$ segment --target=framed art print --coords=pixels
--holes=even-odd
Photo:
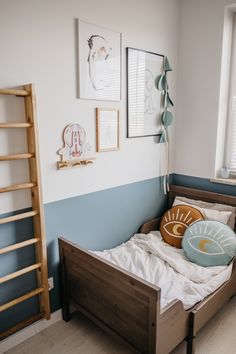
[[[119,150],[119,110],[111,108],[96,108],[96,120],[97,152],[110,151]]]
[[[161,133],[161,111],[163,103],[162,100],[162,92],[157,89],[155,84],[158,77],[163,71],[163,55],[132,48],[127,48],[127,91],[128,95],[127,102],[127,137],[138,137],[158,135]]]
[[[118,101],[121,99],[121,33],[116,32],[79,20],[78,23],[78,31],[79,67],[79,98],[87,99]]]

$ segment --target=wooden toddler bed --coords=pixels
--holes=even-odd
[[[209,296],[189,310],[184,310],[182,303],[177,299],[160,311],[160,303],[161,289],[154,285],[124,270],[67,240],[60,237],[59,241],[63,305],[62,312],[64,321],[70,321],[70,305],[74,305],[82,313],[108,332],[121,338],[133,348],[142,353],[159,354],[168,354],[183,340],[187,340],[187,354],[194,354],[194,340],[197,333],[202,327],[236,292],[236,276],[235,263],[230,279]],[[236,197],[171,185],[169,196],[169,205],[171,205],[175,196],[183,196],[205,201],[236,206]],[[145,233],[159,229],[160,217],[146,223],[141,227],[140,232]]]

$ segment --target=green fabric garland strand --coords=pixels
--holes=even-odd
[[[169,88],[167,78],[167,73],[168,71],[172,71],[172,68],[167,57],[168,56],[164,56],[163,63],[163,73],[157,77],[156,84],[156,88],[161,91],[163,91],[163,104],[164,110],[162,113],[162,125],[163,125],[160,139],[160,143],[168,142],[168,132],[167,127],[171,125],[173,121],[173,116],[172,112],[167,109],[174,106],[173,102],[170,97],[169,92]]]
[[[163,63],[163,70],[162,74],[158,76],[155,83],[157,89],[163,92],[163,107],[164,109],[161,115],[162,125],[162,129],[160,138],[159,142],[162,143],[166,143],[167,153],[167,174],[164,178],[164,193],[166,194],[167,189],[169,192],[169,171],[168,173],[169,167],[168,168],[169,159],[169,149],[168,145],[169,145],[168,127],[172,124],[173,120],[173,116],[172,112],[167,109],[170,108],[174,106],[173,102],[170,97],[169,93],[169,89],[167,77],[167,73],[168,71],[172,71],[172,68],[167,57],[168,56],[164,56]]]

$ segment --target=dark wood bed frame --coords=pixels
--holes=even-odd
[[[209,296],[189,310],[184,310],[181,301],[175,300],[160,312],[160,303],[161,289],[154,285],[98,257],[91,252],[83,249],[77,245],[61,237],[59,241],[63,305],[62,312],[64,321],[70,321],[70,305],[75,305],[76,309],[85,315],[98,325],[108,332],[122,339],[134,349],[141,353],[158,354],[169,354],[184,338],[187,342],[186,354],[194,354],[194,340],[197,333],[204,325],[236,292],[236,268],[234,263],[233,271],[230,279]],[[184,196],[200,200],[236,206],[236,197],[183,187],[171,185],[169,195],[169,207],[176,196]],[[159,229],[160,217],[146,223],[140,228],[140,232],[145,233]]]

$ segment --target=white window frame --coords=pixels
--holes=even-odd
[[[236,13],[233,14],[232,35],[230,57],[230,65],[229,86],[228,99],[227,116],[226,131],[225,140],[224,161],[224,165],[221,167],[226,167],[230,172],[236,174]]]
[[[233,67],[233,61],[236,60],[236,3],[225,7],[223,37],[222,47],[221,70],[219,92],[219,100],[218,121],[216,143],[215,168],[215,172],[214,177],[210,180],[213,182],[236,185],[236,166],[231,165],[231,154],[233,143],[232,131],[233,129],[233,122],[236,121],[236,116],[234,121],[233,119],[232,110],[232,97],[234,89],[232,85],[233,80],[231,80],[232,73],[231,67]],[[234,67],[235,83],[236,85],[236,68]],[[235,52],[233,60],[233,51]]]

